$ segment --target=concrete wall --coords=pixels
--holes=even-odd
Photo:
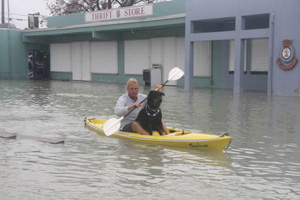
[[[186,42],[201,40],[219,40],[221,41],[233,39],[238,40],[250,38],[261,38],[263,37],[271,39],[271,45],[269,45],[270,59],[267,84],[269,94],[300,96],[300,64],[298,63],[295,68],[289,71],[284,71],[278,67],[276,60],[279,56],[280,50],[282,46],[282,39],[289,37],[293,39],[292,44],[296,51],[295,56],[300,59],[300,32],[299,25],[300,13],[298,9],[300,6],[300,1],[296,0],[275,1],[273,0],[253,0],[249,1],[233,0],[228,0],[221,5],[219,0],[202,1],[200,0],[191,0],[187,2],[186,13]],[[239,28],[234,31],[219,32],[215,32],[203,34],[191,34],[191,21],[206,19],[217,19],[227,17],[234,17]],[[262,30],[258,29],[247,31],[241,29],[242,17],[252,15],[267,14],[274,17],[274,23],[267,29]],[[262,75],[252,76],[236,75],[237,78],[242,80],[235,80],[245,89],[259,89],[261,85],[266,85],[266,78]],[[220,65],[222,76],[222,87],[229,88],[233,86],[234,81],[232,75],[226,74],[227,69],[223,69],[227,62],[224,53],[226,54],[226,42],[221,42]],[[191,54],[190,44],[185,48],[189,57]],[[187,75],[193,73],[186,68]],[[241,63],[240,57],[235,63]],[[190,84],[188,79],[184,84]]]
[[[26,60],[27,59],[26,54],[26,44],[22,42],[22,35],[21,31],[18,30],[0,29],[0,45],[1,49],[0,58],[0,79],[24,79],[26,76],[27,69]]]
[[[8,50],[9,43],[8,42],[8,31],[4,29],[0,29],[0,45],[1,49],[0,58],[0,78],[3,79],[9,79],[10,75],[10,59],[8,59],[9,55]]]

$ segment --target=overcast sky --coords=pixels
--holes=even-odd
[[[46,3],[49,2],[54,2],[55,0],[5,0],[5,18],[7,19],[8,10],[7,8],[8,4],[7,2],[9,1],[9,6],[10,18],[13,18],[11,22],[15,24],[17,28],[22,29],[27,28],[28,26],[28,19],[27,15],[35,13],[40,12],[41,15],[48,16],[50,15],[50,11],[47,8]],[[0,8],[2,4],[0,3]],[[2,0],[0,0],[0,2],[2,2]],[[7,20],[6,21],[7,24]]]

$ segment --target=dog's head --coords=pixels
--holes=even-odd
[[[154,110],[159,108],[162,101],[162,96],[164,96],[164,93],[157,91],[154,90],[150,91],[147,98],[147,102],[148,106],[152,109],[154,109]]]

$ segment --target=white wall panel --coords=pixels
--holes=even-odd
[[[94,73],[113,74],[117,74],[118,72],[118,46],[117,42],[111,41],[107,42],[92,42],[91,45],[91,72]]]
[[[177,67],[183,70],[185,69],[185,38],[181,37],[183,38],[176,38],[176,67]]]
[[[89,42],[82,42],[82,65],[81,69],[82,73],[82,80],[87,81],[91,81],[91,43]]]
[[[262,39],[252,39],[251,44],[251,71],[268,71],[268,57],[269,59],[268,50],[269,46],[268,41],[268,39],[260,38]]]
[[[164,38],[164,51],[163,56],[164,54],[163,73],[163,82],[165,82],[168,78],[169,71],[173,68],[176,67],[176,38],[174,37],[166,37],[168,38]],[[176,85],[177,81],[171,81],[167,83],[169,84],[167,85]]]
[[[164,46],[165,38],[151,38],[150,41],[150,50],[151,66],[152,68],[152,64],[163,64],[164,48]]]
[[[72,42],[71,46],[72,50],[71,56],[72,72],[72,79],[75,80],[81,80],[81,68],[82,64],[81,53],[81,46],[82,48],[81,42]]]
[[[198,42],[194,42],[194,76],[205,77],[210,77],[211,75],[211,42],[209,41],[196,41]]]
[[[71,43],[59,43],[55,44],[51,44],[50,47],[50,71],[55,72],[72,72],[71,61]]]
[[[129,41],[125,41],[125,74],[129,74],[142,75],[143,73],[143,69],[151,67],[150,66],[150,58],[149,60],[150,53],[149,40],[131,40]]]

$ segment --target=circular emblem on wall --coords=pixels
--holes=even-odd
[[[298,60],[295,56],[295,50],[291,44],[292,43],[292,39],[290,38],[286,38],[282,40],[283,46],[280,50],[280,54],[279,57],[276,62],[281,69],[285,70],[289,70],[293,69],[295,65],[296,65]]]

